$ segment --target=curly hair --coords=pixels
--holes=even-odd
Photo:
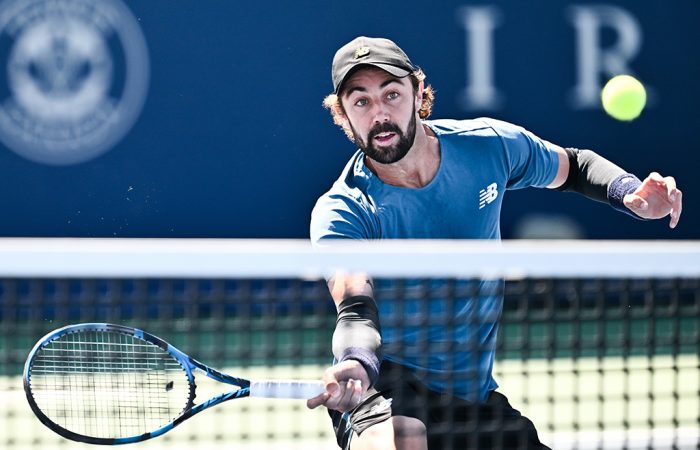
[[[335,124],[341,127],[349,139],[354,141],[354,136],[351,129],[343,127],[343,119],[346,115],[338,94],[328,94],[323,101],[323,107],[329,110]],[[425,119],[429,117],[431,113],[435,97],[434,89],[430,85],[426,85],[423,91],[420,109],[418,111],[420,119]],[[419,84],[427,77],[421,69],[418,69],[408,76],[412,84],[414,93],[418,91]]]

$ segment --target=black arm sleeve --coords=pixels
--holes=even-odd
[[[621,168],[590,150],[582,150],[570,148],[565,148],[569,161],[569,172],[566,181],[556,190],[576,192],[594,200],[610,204],[613,208],[639,219],[641,218],[625,207],[623,200],[626,195],[633,192],[641,185],[641,181],[634,175],[626,172]]]
[[[564,184],[556,189],[563,191],[577,192],[589,198],[602,202],[608,203],[608,188],[612,181],[621,175],[625,174],[625,171],[613,163],[602,157],[590,150],[582,150],[570,148],[564,149],[568,156],[569,162],[569,174]]]
[[[334,355],[339,362],[350,359],[358,360],[368,373],[371,385],[375,382],[378,375],[381,358],[381,338],[378,309],[375,300],[368,296],[354,296],[343,300],[339,306],[332,346]]]

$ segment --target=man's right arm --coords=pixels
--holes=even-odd
[[[330,409],[345,411],[352,409],[358,404],[363,393],[373,384],[378,374],[381,357],[381,339],[377,307],[373,297],[372,283],[365,274],[350,275],[340,272],[329,280],[329,289],[338,310],[338,316],[333,338],[333,352],[338,363],[328,368],[324,373],[322,380],[326,388],[326,392],[307,401],[307,407],[314,408],[323,405]]]
[[[324,372],[322,379],[326,388],[326,392],[308,401],[306,406],[313,408],[323,405],[330,409],[345,411],[355,408],[361,397],[377,378],[381,356],[381,339],[377,306],[374,300],[371,282],[365,274],[350,275],[345,273],[336,273],[327,283],[338,313],[333,339],[333,352],[337,363]],[[311,214],[310,235],[312,244],[317,247],[327,247],[342,240],[367,240],[373,238],[373,218],[366,204],[356,195],[352,195],[335,185],[331,191],[319,198]]]

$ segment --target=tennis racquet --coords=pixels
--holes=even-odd
[[[290,398],[305,399],[314,397],[325,391],[321,381],[264,380],[252,381],[227,375],[200,363],[158,337],[137,329],[119,325],[99,323],[87,323],[67,326],[49,333],[36,344],[29,355],[24,368],[24,387],[27,399],[35,415],[49,428],[60,435],[72,440],[94,444],[114,445],[143,441],[163,434],[197,413],[225,401],[245,397]],[[194,404],[196,390],[194,372],[199,372],[217,381],[238,387],[237,389],[215,396],[201,403]]]

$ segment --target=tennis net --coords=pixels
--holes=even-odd
[[[418,353],[429,359],[434,352],[457,355],[484,350],[473,343],[440,333],[464,333],[494,319],[479,313],[479,306],[503,296],[503,311],[499,321],[494,377],[511,404],[534,422],[542,442],[555,449],[641,448],[697,449],[700,439],[700,244],[696,242],[660,242],[520,241],[516,242],[394,241],[341,245],[315,250],[302,241],[87,239],[0,239],[0,447],[12,450],[58,447],[68,449],[83,447],[54,435],[34,417],[24,398],[21,375],[25,358],[36,341],[49,331],[71,323],[108,322],[139,327],[166,340],[202,362],[231,374],[251,378],[318,378],[332,359],[331,340],[336,313],[323,279],[338,270],[366,272],[374,278],[384,333],[406,336],[438,335],[390,349],[396,355],[413,345],[423,345]],[[172,432],[138,446],[152,448],[335,449],[335,437],[325,410],[307,410],[303,401],[246,399],[224,404],[184,422]],[[441,448],[466,448],[472,424],[453,417],[449,427],[435,428],[444,435]],[[198,383],[198,399],[205,399],[222,388]]]

